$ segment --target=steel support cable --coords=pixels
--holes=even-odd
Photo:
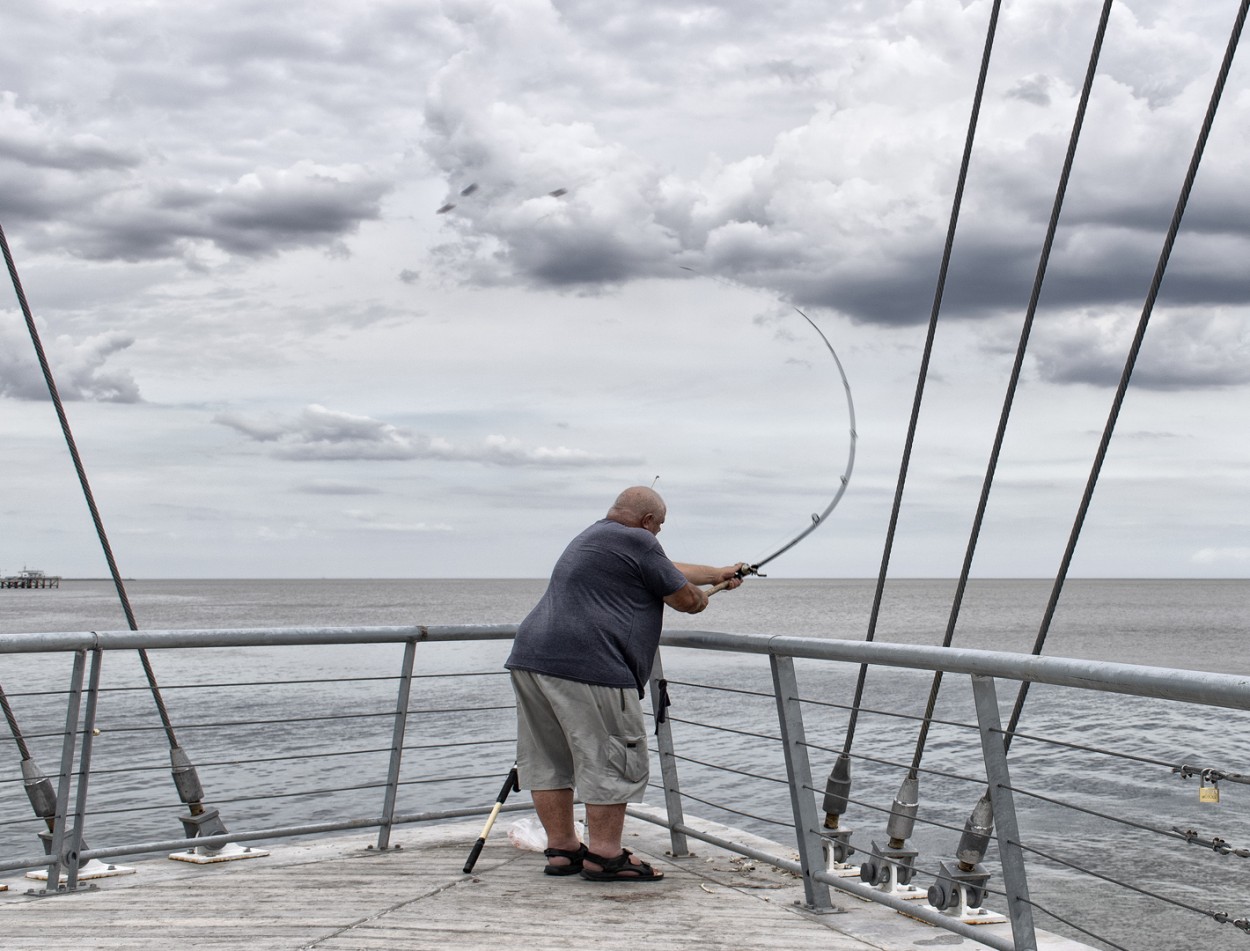
[[[31,755],[10,704],[2,686],[0,686],[0,705],[13,737],[18,747],[21,759],[25,761],[31,760]]]
[[[4,231],[0,226],[0,245],[27,328],[66,443],[115,587],[130,630],[137,631],[138,626],[78,449],[28,302]],[[138,653],[171,747],[176,748],[178,744],[153,671],[145,649],[139,649]]]
[[[137,631],[138,626],[97,505],[27,299],[4,230],[0,225],[0,247],[52,402],[114,584],[130,630]],[[206,812],[202,803],[203,791],[191,762],[179,745],[152,666],[146,650],[141,648],[137,652],[170,748],[173,779],[180,797],[196,820],[208,820],[204,832],[226,831],[214,812]],[[47,818],[50,827],[54,820]]]
[[[1038,633],[1033,653],[1039,653],[1048,633],[1071,563],[1118,417],[1170,258],[1223,93],[1250,6],[1250,0],[1241,0],[1207,108],[1139,320],[1096,454]],[[1030,683],[1024,680],[1019,688],[1007,728],[1008,739],[1018,724]]]
[[[1032,329],[1072,170],[1105,36],[1113,0],[1104,0],[1089,58],[1086,72],[1043,242],[1013,364],[1003,402],[998,423],[945,632],[942,646],[949,646],[952,642],[1001,453]],[[923,756],[928,732],[927,721],[935,709],[943,672],[937,671],[934,676],[925,711],[926,722],[922,725],[913,757],[913,770],[918,767]],[[1033,654],[1040,654],[1042,643],[1041,639],[1034,646]]]
[[[1001,0],[994,0],[992,7],[969,121],[939,270],[906,439],[866,635],[867,642],[874,640],[908,472],[932,353],[945,285],[948,274],[963,196],[965,190],[1001,4]],[[868,665],[862,664],[859,671],[843,752],[849,753],[853,743],[857,718],[855,712],[860,707],[866,680]]]

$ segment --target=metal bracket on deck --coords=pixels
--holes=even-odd
[[[266,856],[270,853],[262,849],[237,846],[234,842],[216,846],[198,846],[194,848],[170,854],[169,859],[197,864],[205,864]],[[211,808],[179,817],[187,838],[205,837],[226,834],[227,830],[220,817],[219,810]]]
[[[201,846],[181,852],[172,853],[168,855],[168,859],[195,864],[210,864],[270,856],[270,851],[264,849],[242,846],[235,843],[229,843],[217,849]]]
[[[79,866],[77,873],[77,879],[81,881],[135,874],[137,870],[133,867],[110,864],[93,859]],[[32,880],[47,881],[48,875],[47,870],[37,870],[26,873],[25,877]],[[67,872],[60,872],[59,879],[62,884],[69,882]]]
[[[982,907],[985,894],[985,887],[991,875],[979,864],[966,871],[941,861],[939,877],[927,892],[928,902],[934,907],[967,924],[993,924],[1007,921],[1006,917]]]
[[[826,867],[829,872],[838,877],[859,877],[861,873],[860,867],[845,860],[857,851],[851,844],[849,840],[853,830],[844,827],[834,830],[825,829],[821,831],[822,845]]]
[[[77,865],[75,880],[79,881],[135,874],[136,868],[91,859],[84,863]],[[59,888],[50,890],[52,894],[68,891],[69,873],[65,870],[77,861],[78,851],[87,849],[86,842],[78,840],[78,849],[72,852],[65,850],[59,856],[61,870],[58,874]],[[54,835],[49,832],[39,832],[38,836],[48,857],[53,855]],[[25,876],[29,880],[48,882],[48,870],[44,868],[27,872]],[[77,840],[76,836],[71,829],[70,840]],[[26,894],[43,894],[32,890]]]
[[[861,865],[859,874],[862,881],[877,887],[883,892],[904,900],[914,900],[926,897],[926,891],[910,884],[914,871],[914,860],[918,854],[918,850],[901,848],[893,849],[882,849],[875,840],[871,844],[871,857]]]

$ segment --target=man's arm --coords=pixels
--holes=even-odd
[[[709,598],[703,589],[688,581],[685,586],[664,598],[664,603],[682,613],[695,614],[700,612],[707,607]]]
[[[731,566],[717,567],[679,563],[673,563],[687,580],[687,585],[663,599],[665,603],[679,612],[692,614],[699,613],[708,606],[708,594],[700,585],[708,584],[713,585],[724,583],[726,589],[738,587],[743,579],[737,574],[744,564],[740,563]]]
[[[714,585],[727,581],[726,589],[735,588],[741,584],[742,579],[738,572],[745,567],[744,563],[721,567],[680,563],[674,562],[675,566],[686,578],[688,582],[694,585]]]

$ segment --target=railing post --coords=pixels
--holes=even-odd
[[[406,640],[398,691],[390,762],[385,792],[382,817],[377,846],[379,850],[388,849],[396,805],[398,787],[409,706],[416,646],[416,639]]]
[[[972,683],[991,802],[993,806],[995,826],[1014,944],[1017,951],[1034,951],[1037,945],[1023,854],[1019,844],[1020,837],[1011,787],[994,678],[973,674]]]
[[[680,787],[670,721],[666,711],[668,701],[667,682],[664,678],[660,653],[657,649],[649,689],[656,726],[657,743],[672,852],[674,856],[689,856],[687,837],[677,829],[684,823]]]
[[[71,892],[77,889],[80,866],[79,856],[83,848],[84,831],[96,716],[102,665],[103,651],[97,647],[92,652],[82,730],[83,737],[73,825],[67,831],[68,840],[64,847],[67,880],[66,889]]]
[[[60,888],[60,878],[62,858],[66,835],[69,789],[72,778],[74,756],[79,716],[82,698],[82,689],[86,656],[86,650],[76,650],[74,654],[66,713],[65,729],[63,740],[60,772],[57,790],[56,810],[50,848],[50,862],[47,869],[46,894],[55,894]]]
[[[825,862],[814,797],[797,681],[792,657],[770,654],[770,660],[788,780],[807,907],[812,911],[829,912],[836,910],[830,897],[828,886],[812,877],[816,871],[825,871]]]

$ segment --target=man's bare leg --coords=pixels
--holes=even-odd
[[[531,796],[539,819],[547,835],[547,848],[568,851],[576,851],[580,845],[574,825],[574,794],[572,789],[558,789],[554,790],[531,790]],[[565,857],[556,856],[549,858],[549,865],[560,866],[571,864]]]
[[[585,805],[588,831],[588,848],[595,854],[607,860],[621,854],[623,829],[626,812],[626,804],[589,804]],[[599,872],[603,870],[600,864],[586,859],[583,865],[592,871]],[[629,863],[636,866],[642,864],[638,857],[631,854]],[[656,879],[662,877],[662,873],[657,871],[653,874]]]

